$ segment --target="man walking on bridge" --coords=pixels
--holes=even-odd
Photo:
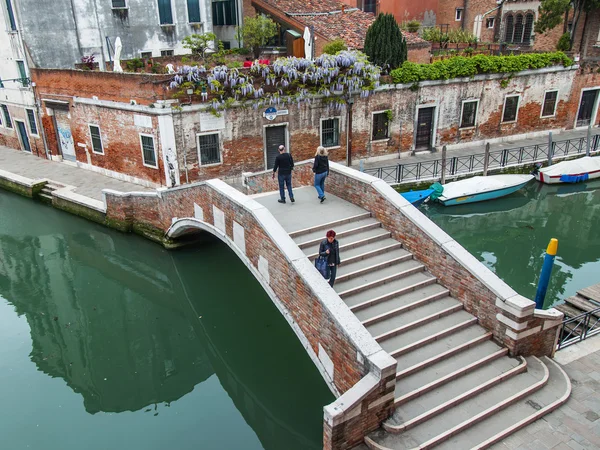
[[[287,188],[291,202],[295,202],[292,189],[292,170],[294,166],[294,162],[292,156],[288,153],[283,145],[279,145],[279,155],[276,157],[273,169],[273,178],[275,177],[275,173],[279,170],[278,175],[278,179],[280,195],[279,203],[286,203],[285,194],[284,183]]]

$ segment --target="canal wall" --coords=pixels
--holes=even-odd
[[[476,316],[482,326],[492,332],[495,340],[508,348],[511,355],[553,356],[562,314],[556,310],[536,310],[534,302],[518,294],[433,222],[408,202],[384,181],[330,161],[330,174],[326,181],[326,191],[367,210],[409,251],[426,266],[429,271],[440,280],[441,284],[450,290],[452,296],[463,303],[466,311]],[[276,190],[276,183],[268,172],[244,175],[244,185],[249,195]],[[313,185],[312,161],[304,161],[297,164],[294,171],[294,186]]]

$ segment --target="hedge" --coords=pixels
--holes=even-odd
[[[404,62],[402,66],[392,71],[391,76],[394,83],[412,83],[429,80],[442,80],[463,77],[471,77],[478,74],[491,73],[508,73],[517,72],[529,69],[536,69],[558,65],[568,67],[574,65],[573,61],[560,51],[551,53],[539,53],[505,56],[496,56],[478,55],[471,57],[458,56],[429,64],[418,64],[410,62]]]

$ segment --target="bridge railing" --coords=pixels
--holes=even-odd
[[[442,172],[442,159],[364,169],[365,173],[381,179],[391,184],[396,184],[426,180],[436,180],[441,178]],[[548,143],[495,150],[490,152],[488,168],[493,170],[528,163],[542,162],[548,159],[549,142]],[[477,154],[453,157],[446,159],[446,176],[448,177],[483,172],[485,161],[485,153],[477,153]],[[552,142],[552,154],[556,159],[585,153],[587,146],[587,136],[574,139],[559,140]],[[600,135],[591,135],[590,144],[590,152],[600,152]]]
[[[600,334],[600,306],[598,308],[575,317],[564,320],[561,325],[559,338],[557,346],[557,350],[582,341],[589,337]]]

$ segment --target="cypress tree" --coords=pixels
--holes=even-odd
[[[368,29],[365,40],[364,52],[368,55],[372,63],[376,64],[382,67],[388,66],[392,69],[399,67],[407,58],[407,47],[406,42],[396,21],[392,14],[380,14]]]

